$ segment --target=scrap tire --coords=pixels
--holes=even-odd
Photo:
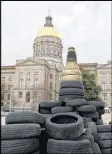
[[[88,101],[89,106],[90,105],[94,105],[96,107],[100,107],[104,108],[105,107],[105,103],[102,101]]]
[[[84,128],[86,128],[88,123],[93,121],[91,120],[93,119],[89,118],[83,117],[84,124]]]
[[[51,116],[46,119],[46,131],[48,134],[50,136],[55,139],[69,140],[74,139],[78,137],[82,134],[84,127],[84,123],[82,117],[78,116],[80,115],[69,113],[59,113],[55,114]],[[61,126],[58,121],[58,124],[57,122],[58,120],[61,120]]]
[[[98,143],[101,149],[105,149],[112,148],[112,140],[101,140],[103,141],[98,141]]]
[[[89,153],[87,154],[92,154],[93,152],[92,148],[91,150],[91,145],[90,141],[86,139],[78,141],[74,141],[60,140],[49,139],[47,145],[47,154],[76,154],[74,153],[78,154],[82,154],[81,153],[85,154]]]
[[[67,95],[65,94],[70,95],[68,94],[72,95],[71,94],[75,95],[84,96],[84,90],[83,89],[73,88],[64,88],[59,90],[59,95]]]
[[[61,95],[60,97],[59,95],[59,99],[62,103],[63,102],[67,100],[78,99],[84,99],[84,96],[72,95]]]
[[[96,125],[94,122],[89,122],[88,125],[88,129],[89,127],[92,131],[92,134],[94,138],[94,141],[97,142],[98,140],[98,135]]]
[[[104,133],[98,133],[98,137],[99,141],[104,140],[112,140],[112,132],[106,132]]]
[[[46,109],[40,108],[40,111],[39,112],[43,114],[50,114],[51,113],[50,109]]]
[[[97,128],[98,133],[105,132],[112,132],[112,125],[98,125],[96,126]]]
[[[39,124],[12,124],[14,125],[10,124],[8,125],[2,125],[1,130],[1,139],[4,140],[20,139],[25,139],[39,136],[41,133],[41,128]]]
[[[18,140],[2,140],[1,143],[1,153],[4,154],[30,154],[38,150],[39,146],[39,140],[37,139],[22,139]]]
[[[92,121],[94,119],[95,120],[99,119],[99,115],[98,112],[88,113],[84,112],[86,113],[79,112],[79,115],[83,116],[81,117],[92,118]]]
[[[73,100],[68,100],[66,103],[67,106],[78,107],[76,106],[86,105],[87,103],[85,99],[71,99]]]
[[[83,83],[79,81],[67,80],[65,81],[61,81],[60,86],[61,90],[63,88],[76,88],[83,89]]]
[[[96,112],[96,107],[92,105],[83,105],[77,108],[78,113],[79,112]]]
[[[105,109],[97,109],[97,112],[100,114],[104,114],[105,113]]]
[[[64,106],[66,107],[55,107],[51,109],[51,113],[53,114],[58,113],[71,112],[73,111],[73,108],[71,107]]]
[[[92,145],[94,142],[94,137],[92,135],[88,135],[82,134],[81,136],[76,139],[76,140],[80,140],[87,139],[91,142]]]
[[[103,154],[112,154],[112,148],[107,148],[109,149],[101,149],[102,153]]]
[[[45,119],[44,115],[43,115],[39,113],[31,112],[23,111],[25,112],[14,112],[10,113],[6,116],[5,123],[8,124],[12,124],[27,123],[33,123],[44,124],[45,120]]]
[[[102,119],[98,119],[96,122],[96,125],[103,125],[103,120]]]
[[[42,101],[44,102],[40,102],[39,107],[40,105],[40,109],[43,108],[50,108],[54,107],[61,106],[61,102],[59,101]]]
[[[99,146],[95,141],[92,145],[93,151],[94,154],[102,154],[102,153]]]

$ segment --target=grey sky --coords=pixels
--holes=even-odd
[[[33,55],[33,49],[32,47],[35,36],[36,37],[37,33],[44,24],[45,22],[45,18],[48,14],[49,7],[50,8],[54,26],[61,35],[64,48],[63,51],[63,59],[65,64],[66,59],[67,51],[68,46],[73,46],[75,47],[78,59],[78,62],[82,63],[95,62],[101,63],[105,63],[110,60],[111,54],[111,1],[79,1],[81,2],[75,1],[58,1],[43,1],[45,2],[39,1],[10,1],[11,2],[6,1],[2,1],[2,65],[11,65],[15,64],[17,59],[24,59]]]

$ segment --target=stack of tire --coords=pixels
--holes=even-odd
[[[102,152],[102,154],[111,154],[112,152],[112,125],[97,125],[99,126],[95,126],[97,127],[98,137],[98,143],[100,148]]]
[[[68,80],[64,81],[61,81],[60,86],[59,95],[59,99],[61,102],[65,102],[66,100],[77,99],[81,99],[82,98],[83,100],[84,96],[84,91],[82,82],[73,80]]]
[[[101,101],[88,101],[88,104],[91,105],[95,106],[98,114],[99,116],[99,118],[94,120],[94,121],[96,124],[97,125],[103,125],[102,114],[106,113],[105,112],[105,108],[104,110],[105,106],[105,102]]]
[[[6,125],[3,125],[1,128],[1,153],[4,154],[29,154],[27,153],[35,154],[39,154],[40,152],[40,144],[41,126],[43,126],[45,122],[45,118],[42,114],[38,113],[30,112],[12,112],[7,115],[5,121]]]
[[[60,82],[59,98],[60,101],[63,102],[70,99],[84,98],[84,90],[82,82],[81,72],[80,71],[77,63],[77,59],[75,49],[74,47],[70,47],[68,48],[67,63],[62,73],[61,84]]]
[[[76,114],[70,113],[58,113],[51,116],[46,119],[46,130],[47,134],[51,137],[48,141],[47,144],[47,154],[76,154],[80,153],[87,154],[85,153],[93,154],[92,144],[90,143],[94,143],[94,139],[92,135],[88,133],[91,131],[87,131],[87,133],[84,129],[84,125],[83,118],[80,116]]]
[[[83,117],[84,122],[84,126],[86,129],[88,122],[92,122],[94,120],[92,119],[98,118],[97,115],[98,117],[98,113],[96,113],[96,107],[92,106],[93,105],[88,105],[87,101],[84,99],[74,99],[66,101],[66,106],[71,107],[73,107],[73,111],[78,113],[81,117]]]
[[[58,107],[62,106],[61,102],[59,101],[49,101],[51,100],[47,101],[40,102],[39,107],[39,113],[46,115],[48,114],[49,115],[53,113],[51,111],[53,107]]]

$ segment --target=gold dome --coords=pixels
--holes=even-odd
[[[59,34],[55,29],[54,27],[46,27],[48,26],[44,27],[38,32],[37,37],[46,36],[53,36],[58,38],[61,39],[61,38]]]
[[[52,21],[52,17],[50,16],[48,16],[44,19],[46,19],[46,21],[43,28],[41,29],[40,30],[37,35],[37,37],[46,36],[51,36],[56,37],[60,39],[61,39],[61,38],[59,34],[53,26]]]

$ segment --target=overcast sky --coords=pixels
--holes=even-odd
[[[78,61],[80,63],[107,63],[107,61],[111,59],[111,1],[78,1],[58,1],[43,1],[45,2],[39,1],[2,1],[2,59],[2,65],[14,65],[17,59],[23,59],[33,56],[33,47],[32,49],[33,42],[37,34],[41,27],[43,27],[45,22],[45,18],[48,14],[49,7],[50,9],[51,15],[53,18],[53,22],[54,26],[59,33],[62,37],[63,47],[63,59],[65,64],[66,59],[67,51],[68,46],[74,46],[76,50]]]

